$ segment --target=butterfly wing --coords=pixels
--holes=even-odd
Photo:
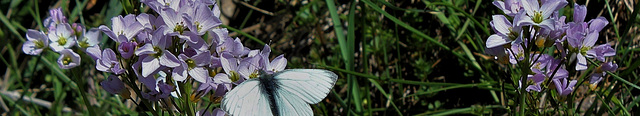
[[[313,112],[308,104],[315,104],[319,102],[327,96],[331,89],[334,85],[338,77],[335,73],[327,70],[317,69],[289,69],[277,73],[273,75],[274,81],[276,81],[278,89],[274,90],[274,98],[278,105],[278,109],[280,114],[285,116],[294,115],[302,115],[309,116],[313,115]]]
[[[256,79],[252,79],[244,82],[237,86],[226,94],[223,99],[221,105],[222,109],[232,116],[254,116],[258,115],[271,116],[272,114],[267,96],[260,87],[260,82]]]

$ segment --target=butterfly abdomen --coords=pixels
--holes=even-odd
[[[258,79],[260,82],[261,89],[263,89],[263,95],[267,95],[268,97],[269,105],[273,115],[275,116],[279,116],[280,114],[277,103],[275,97],[277,93],[277,92],[274,91],[278,89],[278,86],[277,81],[274,81],[273,75],[265,74]]]

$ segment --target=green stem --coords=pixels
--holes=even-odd
[[[191,90],[191,86],[188,85],[189,81],[186,83],[178,83],[178,85],[180,90],[183,103],[182,105],[183,109],[184,112],[185,110],[187,114],[192,116],[195,115],[192,108],[191,107],[190,93],[189,91]]]
[[[85,89],[86,83],[84,79],[84,77],[82,77],[82,74],[83,73],[74,71],[74,70],[78,70],[78,68],[72,68],[74,69],[70,69],[70,72],[73,77],[72,77],[78,84],[79,82],[79,92],[86,107],[90,115],[95,115],[95,111],[91,105],[86,94],[86,90]],[[77,75],[80,74],[80,76]],[[77,73],[74,73],[75,72]]]

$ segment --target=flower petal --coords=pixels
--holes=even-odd
[[[160,59],[160,64],[164,66],[171,67],[176,67],[180,65],[180,60],[177,59],[172,53],[167,50],[164,50],[163,54],[162,55],[159,59]]]

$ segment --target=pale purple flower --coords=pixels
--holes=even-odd
[[[207,66],[209,61],[210,61],[211,55],[208,50],[197,54],[192,56],[188,56],[184,54],[181,54],[178,56],[180,60],[180,66],[174,68],[173,73],[173,79],[176,81],[184,81],[189,75],[195,80],[201,83],[205,83],[209,77],[208,69],[204,67]]]
[[[608,71],[612,72],[617,70],[618,66],[618,65],[612,62],[609,62],[602,64],[601,67],[597,68],[595,73],[591,75],[590,82],[590,84],[596,84],[600,82],[607,73],[604,71]]]
[[[94,61],[102,57],[102,51],[99,45],[94,45],[96,46],[89,47],[85,50],[86,52],[93,60]]]
[[[221,45],[217,46],[216,50],[218,53],[219,54],[226,52],[235,57],[241,57],[246,55],[250,52],[249,48],[243,46],[243,45],[239,38],[237,38],[234,40],[230,38],[228,38],[224,40],[224,41]]]
[[[598,33],[589,33],[584,39],[583,41],[578,43],[578,38],[570,38],[572,37],[567,38],[571,48],[574,48],[578,50],[576,54],[576,59],[577,57],[578,61],[576,65],[576,70],[585,70],[588,68],[587,65],[587,61],[585,56],[587,51],[590,50],[597,40]]]
[[[164,23],[162,19],[158,18],[153,15],[145,14],[147,13],[141,13],[143,14],[139,14],[136,18],[137,21],[143,26],[144,30],[149,31],[151,31],[157,28],[161,25],[164,25]]]
[[[264,65],[261,64],[260,61],[263,61],[264,57],[258,55],[253,57],[249,57],[242,59],[242,60],[239,65],[238,72],[241,76],[242,77],[245,79],[257,78],[260,74],[259,70],[265,70]]]
[[[269,56],[271,52],[270,46],[266,44],[265,45],[262,51],[260,51],[260,53],[261,57],[262,57],[260,62],[264,64],[261,64],[262,67],[263,65],[265,71],[269,73],[273,73],[284,70],[286,67],[287,63],[287,59],[283,57],[285,56],[284,55],[280,55],[275,58],[271,61],[269,61]]]
[[[601,17],[588,21],[588,28],[586,23],[581,20],[584,20],[583,15],[586,15],[586,10],[580,6],[575,9],[578,13],[574,13],[574,22],[569,22],[569,29],[566,30],[567,37],[566,39],[569,44],[569,49],[574,49],[576,53],[576,57],[578,60],[576,67],[576,70],[585,70],[588,68],[587,65],[586,56],[588,55],[587,52],[590,51],[598,39],[599,33],[608,23],[608,22],[605,18]],[[594,52],[596,51],[591,51]]]
[[[533,83],[528,86],[525,90],[528,92],[530,92],[532,90],[539,92],[542,90],[540,85],[544,82],[545,78],[546,77],[542,74],[536,74],[530,77],[528,77],[528,80],[532,81]]]
[[[544,28],[540,28],[537,39],[538,38],[541,39],[545,39],[544,43],[542,43],[546,45],[544,46],[550,46],[555,43],[557,44],[561,44],[561,42],[565,40],[562,39],[565,32],[569,27],[565,22],[566,16],[559,16],[558,17],[559,13],[553,13],[551,17],[553,19],[554,19],[553,29]]]
[[[134,55],[136,46],[138,45],[137,42],[124,42],[120,43],[120,44],[118,48],[118,51],[120,54],[122,58],[127,59],[131,58]]]
[[[576,3],[574,3],[573,20],[575,22],[584,22],[585,16],[586,18],[587,10],[587,9],[585,5],[579,5]]]
[[[540,27],[549,29],[554,30],[554,25],[553,27],[554,19],[550,18],[551,14],[557,11],[558,9],[563,7],[567,5],[569,3],[565,0],[548,0],[542,3],[541,7],[538,0],[523,0],[522,3],[524,10],[527,14],[527,17],[518,22],[518,24],[527,25],[531,25],[540,26]]]
[[[99,27],[105,34],[118,43],[129,41],[133,41],[132,40],[138,33],[144,29],[142,24],[141,24],[137,21],[136,20],[136,16],[132,14],[130,14],[123,17],[120,14],[118,17],[114,17],[111,19],[112,23],[112,25],[111,29],[104,25],[102,25]]]
[[[496,1],[492,2],[493,4],[494,5],[503,11],[504,13],[505,14],[512,17],[516,15],[522,8],[522,6],[520,0],[505,0],[503,1]]]
[[[46,18],[43,22],[44,22],[44,26],[48,29],[55,29],[57,24],[67,23],[67,20],[62,11],[60,7],[58,8],[51,9],[50,8],[49,13],[50,16]]]
[[[524,58],[525,54],[523,48],[520,44],[513,44],[511,47],[510,51],[506,53],[510,54],[509,55],[509,62],[512,64],[516,64],[520,61],[524,60],[525,56]]]
[[[167,46],[171,44],[170,40],[165,36],[158,35],[154,34],[151,44],[148,43],[136,50],[135,53],[137,56],[148,55],[148,56],[143,58],[142,61],[142,76],[145,77],[149,76],[151,73],[157,71],[160,67],[161,66],[172,67],[170,68],[176,67],[180,65],[179,60],[169,51],[165,49]],[[161,32],[164,27],[161,27],[158,32]]]
[[[222,23],[219,18],[214,16],[214,14],[211,9],[207,6],[203,4],[194,4],[195,6],[194,12],[191,12],[194,14],[187,13],[182,15],[185,21],[186,25],[190,30],[198,35],[203,35],[208,31],[213,28],[218,26]]]
[[[78,23],[73,23],[72,22],[71,27],[73,31],[72,32],[74,35],[75,36],[79,37],[84,35],[84,34],[86,30],[84,26]]]
[[[194,10],[193,7],[187,5],[187,6],[183,7],[179,7],[179,9],[172,9],[168,8],[162,9],[162,12],[158,12],[161,18],[165,22],[167,29],[164,30],[164,34],[167,36],[176,36],[182,40],[187,41],[191,43],[195,43],[195,39],[193,41],[189,33],[195,33],[191,31],[190,32],[187,26],[190,25],[185,20],[182,15],[189,14],[193,14]],[[181,1],[181,6],[183,6],[182,3]]]
[[[77,43],[80,48],[86,48],[95,46],[99,44],[100,42],[101,33],[99,29],[95,28],[91,28],[93,29],[89,29],[89,31],[82,33],[82,36],[78,38]]]
[[[81,60],[80,56],[76,53],[69,49],[64,49],[59,51],[60,55],[60,56],[57,61],[60,68],[64,69],[68,69],[73,68],[80,65],[81,61]]]
[[[125,72],[125,69],[123,69],[118,60],[116,56],[115,52],[108,48],[103,51],[102,56],[101,58],[97,59],[96,64],[96,66],[95,66],[97,70],[105,72],[111,72],[115,74],[121,74]]]
[[[520,21],[524,16],[524,12],[519,12],[514,19],[513,23],[512,23],[503,15],[493,15],[493,19],[490,23],[492,26],[496,34],[491,35],[487,40],[486,45],[487,49],[488,48],[502,47],[503,45],[511,43],[512,44],[518,44],[522,42],[522,35],[519,33],[522,33],[522,27],[517,24],[516,22]]]
[[[176,10],[180,7],[185,5],[180,5],[185,3],[182,3],[187,1],[189,0],[141,0],[141,2],[146,4],[148,6],[155,11],[159,13],[162,12],[162,9],[167,9],[167,8]]]
[[[568,81],[568,79],[567,78],[564,78],[560,79],[553,79],[553,81],[556,87],[558,94],[562,96],[565,96],[573,92],[573,87],[576,85],[577,81],[578,80],[574,80]]]
[[[551,59],[552,60],[554,59],[550,56],[546,54],[534,54],[530,56],[531,62],[531,70],[535,73],[542,73],[549,63]]]
[[[213,28],[215,29],[211,29],[208,33],[208,41],[206,41],[210,46],[210,51],[217,51],[217,47],[222,44],[225,40],[229,40],[229,39],[228,38],[232,38],[228,36],[228,30],[225,28]],[[233,40],[234,39],[230,39],[231,40]]]
[[[210,59],[211,59],[209,67],[212,68],[222,67],[222,64],[220,58],[212,55]]]
[[[146,92],[142,91],[141,95],[142,97],[151,101],[157,101],[160,99],[168,98],[168,97],[171,93],[171,92],[175,90],[175,87],[171,85],[169,85],[162,81],[162,79],[158,78],[160,79],[155,80],[155,82],[144,81],[147,82],[143,84],[148,85],[155,84],[156,85],[152,87],[154,88],[147,88],[149,89],[148,92]],[[146,77],[152,79],[154,79],[151,77]],[[148,87],[150,86],[146,86]]]
[[[586,52],[586,57],[591,58],[595,58],[600,61],[605,61],[605,59],[604,57],[614,56],[616,54],[616,50],[612,48],[609,44],[603,44],[592,48],[592,49]]]
[[[191,41],[189,42],[185,42],[189,47],[197,50],[198,51],[210,51],[210,46],[201,36],[194,33],[185,33],[186,36],[190,36],[189,37]]]
[[[212,13],[213,12],[215,17],[220,18],[220,16],[221,12],[218,4],[214,2],[212,9]]]
[[[218,75],[221,75],[221,77],[228,78],[233,82],[238,83],[243,82],[241,81],[245,80],[249,78],[242,77],[239,73],[238,59],[234,57],[229,53],[225,53],[221,54],[220,60],[222,67],[225,72],[226,73],[219,73],[215,76],[217,79]]]
[[[29,29],[26,34],[27,41],[23,44],[22,49],[25,54],[32,55],[39,55],[44,49],[48,47],[49,41],[48,37],[46,36],[45,35],[43,32],[31,29]]]
[[[114,75],[110,75],[107,79],[100,82],[101,87],[108,92],[112,94],[117,94],[121,92],[121,91],[125,89],[124,83],[116,76]]]
[[[61,24],[59,24],[57,25],[55,30],[50,30],[50,33],[49,31],[48,36],[50,41],[49,45],[54,51],[59,52],[64,49],[68,49],[72,47],[72,46],[76,44],[76,36],[73,35],[72,30],[69,24],[65,23]]]
[[[561,59],[551,59],[548,64],[546,70],[546,74],[545,72],[546,77],[551,77],[552,79],[556,79],[567,78],[569,76],[569,72],[559,63],[562,63]],[[561,65],[559,68],[558,65]],[[555,75],[554,73],[555,70]]]
[[[207,78],[207,80],[206,82],[201,84],[197,90],[200,91],[204,92],[203,93],[202,95],[204,95],[213,90],[215,93],[212,95],[217,96],[222,96],[226,94],[226,92],[230,90],[232,85],[232,81],[227,77],[229,76],[219,75],[214,76],[216,77],[211,78]]]

